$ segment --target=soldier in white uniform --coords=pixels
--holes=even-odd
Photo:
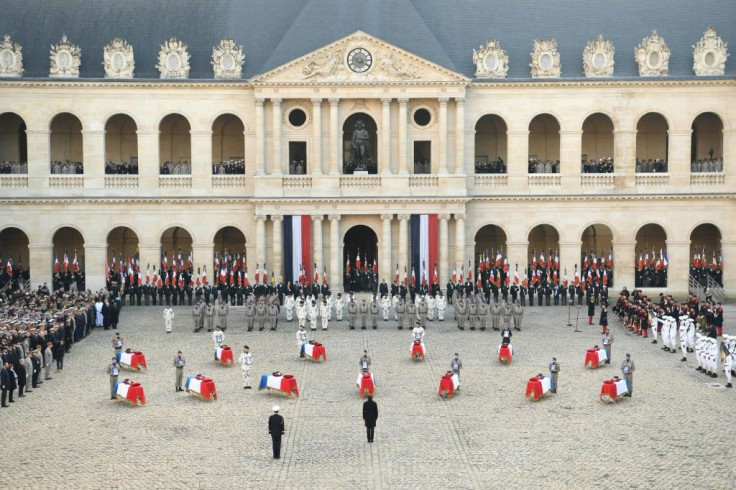
[[[303,299],[300,299],[299,303],[296,308],[297,319],[299,327],[305,327],[306,325],[308,311],[307,313],[307,307]]]
[[[340,322],[342,321],[344,312],[345,302],[341,294],[342,293],[338,293],[336,298],[335,301],[335,312],[337,321]]]
[[[722,349],[723,355],[724,371],[727,381],[726,388],[732,388],[732,370],[736,369],[736,336],[724,335],[722,337]]]
[[[226,299],[220,303],[218,310],[218,323],[223,332],[227,329],[228,318],[229,312],[229,305]]]
[[[398,314],[396,308],[396,307],[400,300],[400,297],[398,293],[391,298],[391,305],[393,309],[394,316],[394,320],[398,322]]]
[[[319,311],[315,300],[311,300],[308,307],[308,313],[310,324],[310,329],[314,332],[317,328],[317,323]]]
[[[417,322],[413,330],[412,329],[412,333],[414,340],[418,340],[422,342],[425,334],[425,330],[419,322]]]
[[[328,321],[331,321],[332,317],[332,313],[334,305],[334,301],[330,293],[328,292],[326,296],[327,306],[327,317]]]
[[[437,316],[439,321],[444,321],[445,313],[447,306],[447,301],[445,297],[442,292],[439,292],[435,301],[437,310]]]
[[[213,339],[215,350],[215,360],[217,360],[216,354],[217,350],[217,347],[220,347],[224,341],[225,335],[220,326],[219,325],[215,327],[215,329],[213,333]]]
[[[286,317],[286,322],[290,322],[293,320],[295,304],[295,297],[291,294],[287,294],[284,300],[284,305]]]
[[[680,346],[683,356],[681,360],[683,362],[687,362],[688,342],[687,343],[688,336],[688,331],[691,326],[694,330],[694,325],[690,316],[686,314],[679,317],[679,326]]]
[[[171,333],[174,316],[174,313],[170,305],[167,305],[163,313],[163,318],[164,320],[166,333]]]
[[[391,302],[390,298],[388,297],[389,296],[384,294],[381,299],[381,305],[383,322],[388,321],[390,312]]]
[[[296,333],[296,337],[300,354],[300,357],[305,357],[305,356],[301,351],[302,345],[307,343],[308,341],[307,333],[303,325],[299,325],[299,329]]]
[[[435,316],[436,305],[436,301],[434,295],[429,294],[426,295],[427,309],[427,321],[433,321]]]
[[[320,316],[321,320],[322,330],[327,330],[328,326],[328,322],[330,317],[330,310],[327,299],[323,299],[322,303],[320,306]]]
[[[251,389],[251,370],[253,362],[253,358],[249,351],[249,346],[245,345],[239,359],[241,366],[243,382],[243,389]]]

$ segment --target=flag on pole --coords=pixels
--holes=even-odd
[[[326,266],[323,266],[323,270],[322,279],[323,285],[327,286],[328,284],[328,278],[326,270]]]
[[[319,282],[319,275],[318,270],[317,263],[314,263],[314,278],[313,283],[316,284]]]
[[[76,273],[78,273],[79,272],[79,268],[78,255],[76,250],[75,249],[72,265],[72,271]]]
[[[109,281],[110,277],[110,268],[109,261],[106,257],[106,262],[105,273],[106,281]]]
[[[69,268],[69,259],[68,254],[65,250],[63,258],[64,271],[65,273],[68,272]]]
[[[455,284],[457,283],[457,273],[456,268],[453,269],[452,278],[452,283]]]
[[[299,279],[302,266],[304,269],[304,277],[308,281],[311,276],[310,266],[312,254],[311,235],[311,227],[312,221],[310,215],[285,215],[283,222],[283,271],[285,279],[295,284]]]
[[[667,254],[665,251],[662,255],[662,250],[659,252],[661,253],[663,258],[662,261],[662,265],[665,270],[666,270],[668,266]]]
[[[206,265],[203,265],[202,272],[202,280],[203,284],[207,284],[207,278]]]
[[[579,272],[577,268],[577,265],[575,265],[574,276],[573,280],[573,284],[576,288],[580,283],[580,277]]]
[[[535,269],[537,268],[537,263],[538,265],[537,258],[536,251],[537,250],[533,249],[532,264],[532,268]]]
[[[411,235],[410,246],[410,255],[413,274],[423,280],[429,280],[423,270],[427,264],[434,264],[439,260],[438,249],[438,214],[414,214],[410,216]]]
[[[434,267],[434,271],[432,283],[435,284],[439,284],[439,281],[437,264],[435,263]]]
[[[567,288],[569,283],[568,280],[566,269],[564,271],[563,287]]]
[[[518,269],[518,264],[515,265],[514,279],[514,283],[518,286],[520,283],[520,281]]]
[[[394,284],[398,285],[399,281],[399,266],[400,265],[396,264],[396,269],[394,279]]]

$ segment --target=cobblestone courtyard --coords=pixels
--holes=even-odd
[[[0,414],[7,482],[11,487],[140,488],[575,488],[731,488],[736,472],[732,458],[736,431],[733,421],[736,390],[724,390],[725,378],[711,379],[696,373],[693,353],[687,363],[614,324],[613,365],[593,370],[583,369],[584,350],[600,342],[599,326],[587,326],[581,310],[580,333],[567,326],[567,308],[526,308],[523,331],[514,333],[515,356],[510,366],[499,365],[495,356],[500,337],[496,331],[458,331],[453,321],[430,322],[425,338],[428,354],[426,362],[414,363],[409,358],[410,332],[397,330],[394,322],[380,322],[378,331],[348,331],[346,322],[332,322],[328,331],[309,336],[325,344],[329,361],[318,364],[298,357],[294,323],[287,324],[281,315],[278,332],[245,332],[243,308],[232,308],[225,343],[233,347],[236,359],[246,342],[254,356],[253,380],[256,386],[261,374],[277,370],[295,375],[302,396],[290,399],[268,392],[242,389],[240,367],[225,368],[213,362],[211,334],[191,332],[189,307],[175,307],[174,333],[165,335],[161,307],[124,307],[120,329],[126,346],[145,352],[150,371],[127,376],[143,383],[148,401],[144,408],[109,400],[106,367],[113,352],[110,332],[96,330],[67,355],[64,372]],[[378,423],[375,444],[367,444],[357,386],[358,360],[363,348],[369,349],[377,382]],[[220,399],[210,404],[174,390],[173,356],[181,348],[187,361],[186,375],[201,373],[214,378]],[[608,406],[597,401],[601,382],[615,375],[627,350],[636,362],[635,395]],[[561,364],[558,392],[534,404],[523,397],[527,378],[545,369],[554,354]],[[457,351],[464,363],[460,393],[449,401],[437,397],[438,380]],[[281,460],[272,460],[266,422],[274,404],[280,404],[287,424]],[[734,334],[735,306],[728,305],[726,333]]]

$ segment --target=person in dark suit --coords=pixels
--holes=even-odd
[[[6,402],[8,395],[9,390],[10,392],[11,402],[12,400],[12,391],[10,391],[10,378],[12,375],[9,368],[10,364],[6,361],[4,361],[3,366],[0,370],[0,376],[1,398],[1,405],[3,409],[9,406]]]
[[[372,443],[374,439],[374,432],[378,415],[378,410],[376,402],[373,401],[372,396],[368,395],[367,399],[363,405],[363,419],[364,419],[367,432],[367,439],[369,443]]]
[[[279,406],[274,406],[273,409],[274,414],[269,417],[268,424],[268,431],[271,436],[273,445],[273,459],[280,459],[281,439],[285,431],[284,418],[279,414],[280,408]]]

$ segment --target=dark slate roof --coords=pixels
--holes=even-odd
[[[155,67],[160,44],[174,36],[188,44],[191,57],[190,79],[212,79],[211,52],[220,39],[228,37],[243,45],[246,56],[245,79],[263,73],[359,30],[469,77],[473,77],[472,51],[491,37],[497,38],[509,55],[509,79],[529,79],[530,54],[534,38],[556,38],[561,57],[563,79],[583,77],[582,51],[586,43],[601,33],[616,46],[615,78],[639,77],[633,53],[635,46],[655,28],[671,48],[670,77],[692,77],[692,46],[698,42],[707,26],[712,25],[732,50],[736,50],[736,0],[318,0],[126,0],[119,2],[104,0],[3,0],[0,10],[0,33],[8,33],[22,45],[26,78],[48,78],[50,44],[58,43],[63,33],[82,49],[81,78],[104,78],[103,47],[116,36],[134,45],[137,79],[157,79],[159,74]],[[726,76],[736,76],[736,56],[732,55],[726,66]]]

